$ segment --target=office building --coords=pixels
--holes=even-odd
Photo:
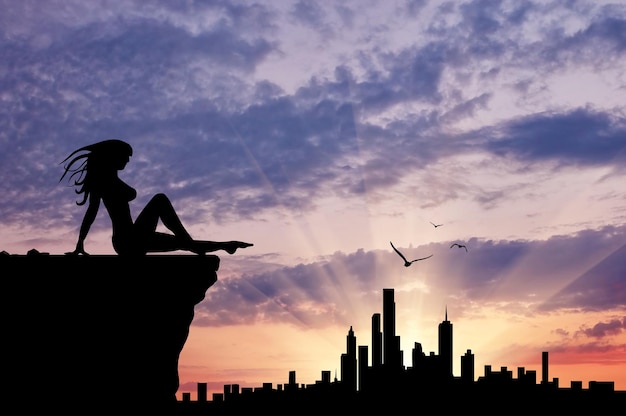
[[[446,375],[453,375],[453,324],[448,319],[447,308],[446,306],[445,315],[445,320],[439,324],[438,331],[438,353],[441,358],[441,363]]]

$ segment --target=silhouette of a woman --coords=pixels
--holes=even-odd
[[[86,211],[81,225],[75,250],[66,254],[76,255],[80,254],[89,255],[84,248],[84,242],[91,226],[95,220],[101,201],[107,210],[112,224],[112,245],[117,254],[127,256],[142,256],[149,252],[166,252],[180,250],[188,251],[201,255],[221,249],[232,255],[237,249],[252,246],[252,244],[239,241],[229,241],[219,242],[193,239],[181,222],[168,197],[162,193],[155,194],[134,221],[131,216],[129,202],[137,196],[136,190],[118,178],[118,171],[124,169],[133,153],[132,147],[126,142],[114,139],[103,141],[77,149],[61,162],[64,166],[64,172],[59,182],[70,172],[68,180],[76,187],[75,192],[82,195],[82,200],[76,202],[79,206],[88,203]],[[159,220],[170,230],[172,234],[155,231]]]

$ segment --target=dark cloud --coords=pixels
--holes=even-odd
[[[572,308],[579,308],[585,310],[601,310],[608,308],[626,307],[626,264],[624,260],[626,255],[626,244],[612,252],[560,291],[543,305],[541,309]]]
[[[620,334],[622,331],[626,331],[626,315],[622,320],[614,319],[608,322],[600,322],[596,324],[591,328],[582,329],[579,333],[591,338],[602,338],[608,336]]]
[[[603,20],[591,24],[582,34],[583,35],[593,39],[598,39],[607,43],[610,48],[609,52],[619,54],[626,52],[626,20],[614,16],[610,16]]]
[[[465,26],[469,29],[472,36],[476,36],[480,38],[490,35],[496,32],[500,29],[501,25],[497,17],[500,12],[500,3],[487,0],[476,0],[460,6],[462,21],[461,26]]]
[[[140,18],[122,19],[112,22],[98,22],[63,30],[44,49],[23,38],[4,38],[0,40],[7,67],[0,77],[0,88],[10,104],[0,109],[0,138],[3,148],[1,154],[4,191],[17,190],[22,182],[25,187],[36,186],[40,189],[52,189],[59,162],[72,150],[89,143],[111,137],[127,139],[135,145],[147,142],[150,152],[163,149],[164,137],[176,137],[184,157],[190,140],[196,140],[188,133],[203,129],[210,135],[216,126],[226,129],[225,116],[217,114],[215,102],[225,103],[237,101],[236,91],[243,91],[240,80],[225,77],[222,71],[210,71],[219,67],[245,74],[274,48],[262,37],[248,41],[227,25],[217,26],[211,30],[194,34],[161,21]],[[29,193],[24,189],[3,207],[3,218],[15,220],[15,215],[49,217],[36,208],[42,203],[41,194]],[[213,145],[200,155],[214,155],[215,160],[226,162],[225,153]],[[207,166],[195,171],[190,166],[191,180],[197,175],[206,176]],[[216,97],[223,93],[224,100],[209,101],[205,97],[206,90]],[[204,164],[219,170],[224,166],[205,159]],[[203,72],[201,78],[194,76],[194,65]],[[172,180],[176,180],[178,169],[171,169]],[[154,179],[162,182],[162,175],[156,175]],[[220,85],[214,90],[208,85]],[[228,130],[227,139],[233,133]],[[48,200],[43,205],[51,206]]]
[[[626,167],[626,120],[614,117],[606,113],[597,112],[589,109],[576,109],[571,112],[551,114],[536,114],[504,123],[493,136],[500,136],[486,145],[486,149],[500,156],[510,156],[530,163],[550,160],[560,165],[605,165]]]
[[[334,10],[335,10],[340,19],[341,24],[344,28],[348,28],[352,29],[354,25],[354,20],[356,15],[355,10],[343,4],[338,4],[334,6]]]
[[[604,64],[602,56],[618,57],[626,52],[626,19],[617,15],[603,16],[594,21],[588,26],[570,35],[552,32],[550,37],[551,41],[540,53],[541,59],[549,62],[563,64],[574,60],[600,66]],[[607,13],[611,12],[607,8]]]
[[[589,4],[568,5],[564,7],[552,3],[534,4],[528,1],[518,2],[512,7],[503,7],[502,2],[476,0],[458,6],[462,18],[460,22],[454,19],[445,19],[446,15],[455,12],[456,8],[449,3],[442,4],[439,8],[440,18],[434,19],[427,30],[448,47],[448,66],[462,72],[467,68],[484,68],[484,63],[490,63],[495,70],[509,70],[513,68],[533,71],[535,81],[569,68],[599,68],[612,64],[624,54],[626,22],[623,12],[614,5],[605,5],[592,12]],[[528,22],[539,21],[554,13],[591,14],[590,23],[574,33],[567,25],[568,19],[555,20],[539,28],[539,40],[512,35],[528,31]]]
[[[317,2],[308,0],[298,0],[292,8],[291,15],[300,23],[309,26],[314,29],[318,29],[325,26],[325,20],[326,12]]]
[[[1,120],[11,121],[10,129],[25,139],[31,139],[48,125],[63,127],[67,134],[97,134],[98,124],[116,122],[127,128],[129,123],[142,121],[144,125],[184,111],[192,113],[198,100],[208,103],[207,97],[223,97],[216,101],[223,105],[241,95],[234,93],[242,87],[231,74],[246,75],[274,49],[274,45],[260,34],[252,40],[242,36],[236,27],[219,23],[207,30],[193,33],[164,21],[147,18],[122,17],[118,20],[98,22],[67,28],[44,48],[34,46],[24,38],[5,38],[0,40],[7,67],[0,79],[0,87],[9,94],[11,105]]]
[[[458,304],[463,299],[485,305],[498,305],[520,302],[530,302],[562,287],[567,287],[533,311],[513,305],[508,312],[523,313],[542,313],[559,309],[579,308],[584,309],[607,310],[626,306],[626,275],[623,262],[626,246],[618,248],[626,235],[626,227],[606,227],[598,230],[587,230],[573,235],[556,237],[543,241],[488,241],[473,239],[464,242],[469,252],[450,247],[450,243],[434,243],[413,248],[398,247],[407,257],[416,258],[432,254],[434,256],[416,265],[427,278],[429,297],[453,297]],[[348,322],[356,305],[366,305],[379,300],[381,272],[385,275],[385,287],[403,288],[414,284],[415,274],[406,272],[401,260],[391,249],[370,251],[361,250],[347,254],[338,252],[321,261],[256,274],[251,273],[236,279],[221,280],[207,294],[207,300],[198,306],[204,325],[219,325],[268,321],[288,321],[311,327],[317,327]],[[583,331],[587,336],[601,336],[624,328],[624,321],[611,321]],[[589,272],[567,285],[587,264],[593,264]],[[595,261],[601,255],[603,260]]]
[[[406,13],[412,17],[418,16],[423,9],[429,2],[426,0],[406,0],[402,6],[402,13]]]
[[[488,93],[484,93],[479,96],[470,99],[460,103],[455,106],[450,110],[442,115],[440,119],[443,124],[451,123],[474,116],[479,110],[487,108],[487,106],[492,94]]]
[[[350,85],[355,100],[364,112],[380,112],[400,103],[407,102],[421,102],[436,104],[441,100],[440,85],[442,74],[454,52],[449,46],[441,42],[432,42],[420,48],[409,48],[396,53],[384,53],[378,56],[381,68],[371,66],[363,79]]]
[[[504,10],[499,2],[480,0],[462,4],[458,6],[451,2],[442,4],[439,10],[441,14],[440,18],[434,19],[428,28],[428,32],[436,36],[440,43],[448,45],[450,58],[449,63],[452,68],[459,69],[467,68],[477,62],[483,62],[503,58],[500,64],[505,64],[511,54],[515,54],[521,45],[510,39],[510,32],[518,29],[525,21],[525,14],[518,9]],[[446,19],[445,15],[457,11],[460,16],[460,22],[455,19]]]

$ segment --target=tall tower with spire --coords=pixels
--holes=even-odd
[[[351,325],[346,338],[346,353],[342,354],[341,359],[341,380],[343,385],[348,389],[355,392],[357,388],[357,357],[356,338],[352,327]]]
[[[446,304],[445,315],[445,320],[440,323],[438,329],[438,353],[440,357],[442,365],[442,370],[445,371],[445,375],[453,375],[453,324],[448,319],[447,306]]]

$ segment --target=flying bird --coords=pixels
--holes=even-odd
[[[426,257],[415,259],[411,261],[408,261],[402,253],[396,249],[396,248],[390,240],[390,243],[395,252],[404,260],[404,266],[407,267],[408,267],[414,262],[430,258],[432,255]]]
[[[436,228],[441,226],[444,224],[436,224],[432,222],[429,222]]]
[[[455,243],[454,243],[449,247],[451,248],[455,246],[459,248],[464,248],[466,252],[468,251],[466,246],[461,244]]]

